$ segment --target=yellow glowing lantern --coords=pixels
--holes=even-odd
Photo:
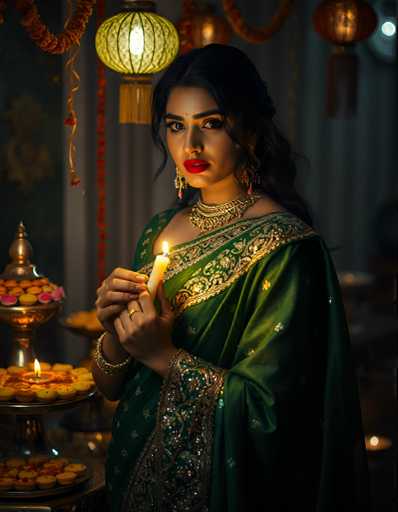
[[[120,104],[119,117],[121,123],[131,123],[146,124],[150,123],[151,115],[150,109],[152,88],[151,83],[153,74],[166,68],[176,57],[179,47],[179,40],[177,30],[169,20],[155,13],[155,3],[150,1],[131,0],[125,2],[125,10],[105,20],[98,28],[95,39],[96,51],[102,62],[109,68],[122,74],[122,82],[120,88]]]

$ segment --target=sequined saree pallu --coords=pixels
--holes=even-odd
[[[359,404],[351,362],[349,340],[335,272],[325,245],[313,230],[289,213],[276,213],[253,219],[243,219],[172,248],[170,265],[165,278],[165,291],[176,313],[172,339],[180,351],[165,381],[143,365],[133,364],[114,418],[113,433],[107,459],[107,484],[113,511],[133,512],[172,511],[206,512],[261,510],[288,511],[303,507],[306,511],[367,510],[367,482]],[[168,210],[152,218],[137,246],[134,268],[149,274],[153,265],[153,243],[177,210]]]

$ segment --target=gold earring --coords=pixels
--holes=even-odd
[[[241,172],[240,179],[239,178],[240,183],[244,185],[246,187],[248,195],[252,195],[253,193],[253,185],[252,181],[251,176],[247,170],[245,169]]]
[[[186,180],[184,176],[180,172],[177,166],[176,167],[176,175],[174,181],[175,188],[178,190],[178,198],[181,200],[183,197],[183,191],[186,187]]]

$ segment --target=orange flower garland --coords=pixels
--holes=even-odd
[[[84,32],[96,0],[77,0],[75,12],[66,25],[64,31],[58,35],[52,34],[41,20],[36,6],[33,0],[16,0],[15,7],[22,15],[21,23],[24,27],[30,37],[35,43],[39,47],[44,51],[51,54],[62,54],[68,50],[73,46],[80,43],[80,40]]]
[[[278,31],[289,14],[294,4],[294,0],[281,0],[281,3],[278,9],[267,26],[259,28],[255,28],[251,27],[246,23],[235,4],[235,0],[223,0],[223,7],[227,18],[230,24],[238,35],[245,40],[251,43],[259,44],[270,38],[274,33]]]

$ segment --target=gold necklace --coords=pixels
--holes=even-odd
[[[230,222],[235,219],[242,217],[245,211],[257,201],[262,196],[254,194],[249,196],[242,196],[228,202],[217,205],[207,205],[200,199],[193,205],[189,216],[189,220],[193,226],[197,227],[202,232],[206,232],[222,226]]]

